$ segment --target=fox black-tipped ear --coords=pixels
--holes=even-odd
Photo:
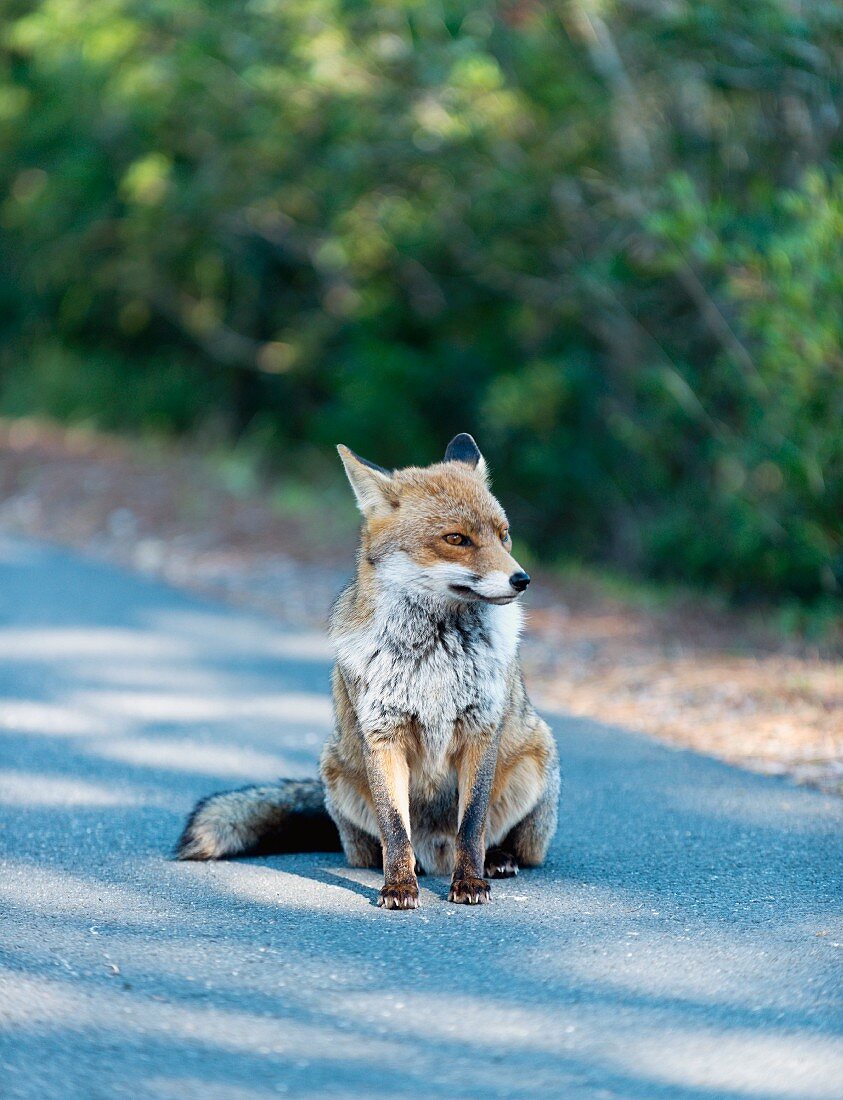
[[[448,462],[456,461],[464,463],[475,469],[485,480],[489,477],[485,461],[473,437],[467,433],[460,433],[451,440],[447,447],[443,461]]]
[[[339,444],[337,448],[360,510],[366,518],[389,514],[395,505],[396,497],[392,490],[392,477],[391,472],[358,456],[344,445]]]

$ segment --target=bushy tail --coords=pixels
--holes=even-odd
[[[338,832],[326,809],[323,784],[317,779],[281,780],[277,784],[253,786],[213,795],[199,802],[190,816],[177,846],[176,857],[182,860],[210,860],[239,855],[341,850]]]

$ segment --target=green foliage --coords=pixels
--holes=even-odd
[[[836,0],[708,0],[663,4],[627,0],[539,2],[268,0],[106,0],[94,5],[77,0],[0,0],[0,225],[9,262],[0,282],[3,315],[0,399],[8,410],[37,409],[107,424],[183,430],[211,416],[225,416],[235,436],[259,430],[281,457],[341,440],[384,463],[433,460],[450,432],[472,429],[496,459],[496,483],[525,534],[544,554],[579,554],[638,572],[715,586],[735,596],[783,594],[813,600],[843,584],[843,375],[841,321],[843,199],[839,155],[843,12]]]
[[[682,200],[674,215],[651,218],[654,231],[669,243],[668,261],[685,265],[686,258],[704,250],[711,295],[702,304],[723,348],[696,383],[693,396],[712,419],[705,443],[709,476],[688,497],[692,515],[703,521],[705,534],[696,536],[691,560],[692,575],[745,590],[790,591],[802,597],[836,589],[834,563],[840,568],[840,538],[843,509],[843,355],[840,306],[843,301],[843,179],[837,176],[831,184],[818,170],[807,173],[799,190],[778,192],[767,211],[765,223],[748,227],[724,222],[710,247],[700,244],[708,230],[701,221],[703,210],[686,178],[673,183]],[[652,565],[672,573],[670,562],[687,553],[687,533],[679,515],[665,515],[654,529]]]

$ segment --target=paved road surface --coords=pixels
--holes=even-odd
[[[167,859],[184,815],[198,795],[261,777],[311,774],[330,719],[327,690],[329,657],[321,636],[288,634],[273,623],[200,602],[161,586],[37,545],[4,539],[0,544],[0,894],[4,922],[0,976],[0,1095],[5,1098],[87,1098],[450,1097],[833,1098],[843,1097],[841,1014],[841,803],[583,720],[554,718],[566,780],[559,836],[548,867],[493,886],[493,904],[477,909],[448,905],[446,880],[426,879],[417,913],[385,913],[374,906],[378,876],[345,868],[335,855],[282,857],[214,865],[179,865]]]

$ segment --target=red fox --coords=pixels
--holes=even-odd
[[[332,683],[336,723],[321,756],[321,780],[287,781],[214,795],[196,805],[178,844],[179,859],[205,860],[245,854],[342,849],[351,866],[384,868],[379,904],[388,909],[418,908],[418,873],[452,874],[449,901],[476,905],[490,900],[489,878],[507,877],[543,861],[556,828],[560,778],[554,737],[528,701],[518,661],[521,609],[516,602],[531,580],[511,555],[511,537],[505,513],[489,489],[485,462],[472,436],[460,433],[449,444],[442,463],[389,471],[359,457],[344,446],[337,447],[364,519],[356,575],[334,604],[329,632],[337,654]]]

